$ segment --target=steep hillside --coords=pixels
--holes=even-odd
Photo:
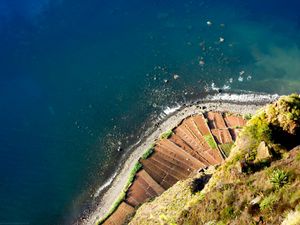
[[[185,180],[197,171],[208,167],[222,164],[229,153],[229,151],[242,127],[246,124],[246,120],[240,115],[236,115],[232,113],[228,113],[209,111],[203,111],[203,113],[193,114],[185,118],[171,130],[166,130],[155,143],[151,145],[137,162],[130,173],[128,180],[119,196],[115,201],[110,210],[102,219],[98,221],[98,224],[109,225],[120,225],[126,223],[140,205],[160,195],[179,181]],[[187,201],[186,196],[181,194],[181,198]]]
[[[179,182],[159,197],[141,206],[129,224],[204,224],[208,225],[235,224],[300,224],[300,140],[300,99],[298,94],[288,96],[283,96],[276,102],[261,109],[245,126],[232,149],[229,157],[222,166],[218,167],[208,182],[209,175],[202,172],[184,181]]]

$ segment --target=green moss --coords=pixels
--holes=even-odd
[[[173,131],[171,130],[167,130],[167,131],[162,134],[161,133],[160,139],[166,139],[170,137],[173,133]]]
[[[144,160],[150,157],[154,152],[154,146],[156,145],[152,144],[144,153],[141,158],[142,159]]]
[[[217,145],[212,135],[208,134],[210,135],[204,135],[204,137],[209,146],[213,149],[216,149],[217,147]]]

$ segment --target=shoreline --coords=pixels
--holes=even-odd
[[[253,114],[264,105],[271,102],[276,99],[276,95],[272,96],[268,95],[257,95],[253,94],[247,95],[240,95],[240,101],[235,97],[231,100],[224,99],[224,95],[221,94],[213,96],[209,96],[205,99],[200,101],[192,102],[181,107],[168,115],[156,126],[154,126],[155,124],[146,131],[143,138],[133,146],[132,152],[127,155],[127,159],[122,160],[119,169],[113,174],[112,182],[103,189],[107,190],[102,194],[101,192],[101,199],[87,217],[81,221],[81,225],[94,225],[107,213],[123,189],[128,179],[131,170],[138,159],[142,156],[146,149],[158,139],[162,133],[175,127],[184,119],[189,116],[210,111],[228,112],[240,114]],[[264,98],[263,96],[269,96]]]

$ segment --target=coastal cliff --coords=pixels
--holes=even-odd
[[[239,224],[300,224],[300,169],[299,165],[300,159],[300,97],[296,94],[288,96],[283,96],[273,103],[266,106],[257,112],[247,123],[240,133],[230,152],[229,156],[222,165],[207,169],[203,169],[184,180],[178,182],[168,190],[158,197],[140,206],[134,216],[128,220],[130,224],[204,224],[208,225]]]
[[[221,102],[214,102],[198,103],[182,109],[175,113],[156,129],[128,159],[111,187],[105,194],[103,200],[95,212],[84,224],[102,224],[106,225],[139,224],[219,224],[299,224],[299,211],[300,195],[298,190],[300,185],[300,173],[297,166],[300,158],[299,148],[300,142],[299,134],[300,120],[300,98],[298,94],[283,96],[261,104],[254,103],[240,104]]]

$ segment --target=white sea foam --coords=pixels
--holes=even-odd
[[[219,89],[214,82],[211,84],[211,89],[214,90],[218,90]]]
[[[225,83],[222,87],[217,87],[215,83],[213,82],[211,85],[211,90],[217,91],[221,89],[223,90],[227,90],[231,89],[230,84],[229,86],[230,81],[228,81],[226,85]]]
[[[219,94],[206,96],[206,100],[217,101],[224,101],[241,102],[245,103],[247,102],[251,102],[255,103],[255,102],[259,103],[270,102],[275,100],[280,96],[277,94],[272,94],[274,95],[266,94],[257,94],[253,93],[245,94],[233,94],[225,93],[221,93]]]
[[[224,90],[228,90],[232,88],[230,86],[225,84],[226,85],[223,85],[222,89]]]
[[[117,175],[117,172],[115,172],[104,184],[99,187],[93,197],[95,198],[99,196],[100,193],[112,183],[114,179]]]
[[[173,113],[178,110],[181,106],[178,104],[177,106],[173,107],[167,107],[163,110],[164,114],[168,115],[172,113]]]

